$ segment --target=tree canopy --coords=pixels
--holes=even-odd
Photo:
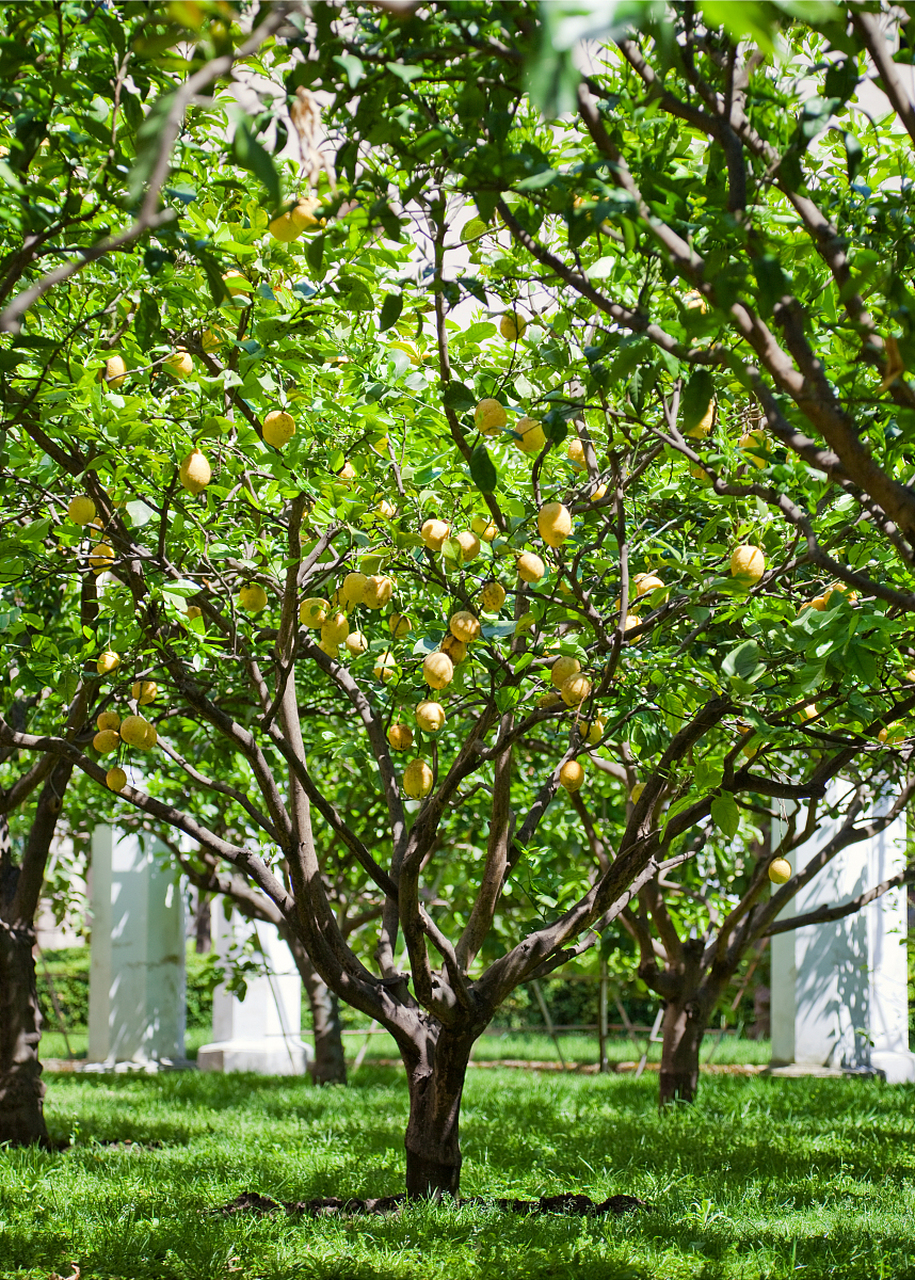
[[[907,105],[877,8],[836,6],[660,4],[619,11],[592,37],[583,74],[563,55],[565,8],[499,3],[261,7],[189,4],[143,9],[21,5],[7,32],[15,101],[5,106],[2,387],[4,660],[11,697],[40,695],[51,720],[27,731],[5,719],[0,738],[9,748],[56,753],[152,819],[169,824],[250,879],[276,906],[330,988],[392,1031],[409,1071],[408,1190],[457,1189],[459,1091],[471,1045],[514,986],[580,955],[626,911],[660,918],[656,887],[687,862],[758,901],[767,883],[764,857],[735,885],[733,841],[787,806],[817,806],[840,775],[868,797],[905,773],[907,716],[915,705],[911,364]],[[384,902],[371,957],[343,936],[329,889],[343,849],[352,875]],[[52,730],[89,688],[113,720]],[[59,71],[45,85],[23,71],[40,46]],[[50,607],[34,608],[34,583],[48,583]],[[589,839],[590,806],[599,806],[602,840]],[[75,603],[98,590],[91,618]]]

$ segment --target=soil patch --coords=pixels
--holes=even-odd
[[[365,1199],[333,1197],[291,1202],[279,1202],[255,1192],[243,1192],[233,1201],[208,1211],[227,1215],[245,1212],[263,1215],[284,1211],[289,1214],[302,1214],[314,1217],[351,1217],[360,1215],[400,1213],[408,1204],[407,1196],[401,1195]],[[456,1201],[457,1207],[476,1206],[521,1214],[558,1214],[595,1217],[609,1214],[618,1215],[639,1210],[653,1210],[651,1205],[634,1197],[622,1194],[613,1196],[597,1204],[584,1194],[569,1193],[564,1195],[545,1196],[533,1201],[497,1198],[473,1197]]]

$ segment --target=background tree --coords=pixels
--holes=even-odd
[[[325,123],[340,132],[336,188],[272,221],[212,149],[181,156],[189,200],[180,214],[195,240],[149,278],[147,262],[117,260],[127,326],[115,340],[125,366],[100,387],[106,318],[69,337],[48,293],[29,312],[29,325],[56,337],[39,374],[25,365],[9,381],[7,430],[24,469],[46,467],[58,490],[90,497],[100,529],[89,538],[52,512],[52,529],[24,540],[28,570],[52,564],[61,544],[82,572],[105,570],[104,625],[123,657],[112,686],[122,712],[139,710],[132,683],[155,679],[169,705],[219,734],[252,781],[237,801],[265,840],[261,849],[223,839],[204,822],[111,771],[106,784],[151,818],[170,823],[246,876],[276,904],[331,989],[389,1029],[408,1070],[407,1191],[458,1191],[460,1093],[471,1046],[510,990],[587,948],[644,888],[739,826],[742,803],[815,799],[915,703],[905,666],[907,586],[903,446],[848,441],[834,393],[791,333],[784,350],[754,308],[760,280],[737,269],[751,237],[722,192],[694,210],[686,194],[710,174],[706,152],[640,109],[617,62],[596,85],[602,112],[581,96],[582,126],[550,127],[524,97],[520,71],[548,42],[532,8],[494,5],[467,11],[435,5],[403,22],[377,10],[317,11],[284,87],[335,92]],[[529,873],[557,791],[575,792],[590,753],[636,766],[642,782],[602,866],[577,868],[569,901],[487,953],[505,893]],[[339,841],[386,899],[372,967],[345,942],[326,893],[321,864]],[[384,802],[385,823],[370,847],[358,834],[310,708],[323,701],[337,713],[334,752],[356,763]],[[423,886],[479,839],[485,823],[485,857],[467,861],[468,911],[424,899]],[[821,325],[837,383],[855,387],[860,333],[837,318]],[[4,724],[2,741],[28,751],[55,751],[101,783],[107,771],[60,736],[27,734]],[[770,257],[795,254],[796,234],[780,232],[780,187],[760,181],[758,218]],[[751,392],[790,447],[782,456],[757,437],[741,445],[724,430],[746,420]],[[92,316],[111,285],[109,261],[87,264],[66,294]],[[798,436],[796,414],[852,453],[848,483]],[[751,57],[746,64],[763,114],[798,91]],[[745,723],[770,747],[756,769],[740,755]],[[124,714],[120,742],[148,751],[154,737]],[[712,266],[684,237],[707,212]],[[810,28],[785,27],[794,54],[811,70]],[[74,668],[98,654],[101,636],[74,632]],[[850,588],[797,615],[798,600],[826,595],[820,573]],[[797,306],[820,296],[822,280],[808,262]],[[229,278],[211,290],[203,255],[213,251]],[[700,52],[714,64],[726,36],[705,30]],[[485,308],[472,322],[453,313],[467,292]],[[218,139],[226,124],[215,101],[205,123]],[[417,751],[407,770],[394,763],[403,745]],[[455,820],[473,839],[441,838]],[[11,335],[9,352],[25,350],[29,334]],[[670,15],[695,30],[692,8]],[[632,150],[626,163],[608,124]],[[470,276],[462,243],[480,259]],[[906,591],[886,586],[890,564]]]

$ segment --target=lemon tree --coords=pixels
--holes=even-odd
[[[258,152],[225,145],[238,100],[217,90],[187,123],[200,148],[184,147],[171,222],[143,230],[145,255],[100,254],[36,297],[27,290],[40,265],[22,266],[21,320],[7,325],[3,464],[12,476],[38,476],[4,548],[10,593],[25,575],[97,583],[100,614],[55,655],[22,654],[30,679],[48,687],[101,679],[121,724],[134,721],[111,754],[91,748],[99,727],[41,736],[0,721],[0,742],[23,751],[56,751],[121,803],[179,831],[270,899],[330,989],[392,1032],[408,1069],[407,1188],[412,1195],[458,1191],[460,1094],[471,1047],[515,986],[583,957],[607,931],[627,926],[671,978],[689,947],[667,901],[697,866],[731,893],[735,841],[758,816],[799,805],[814,815],[833,779],[853,774],[864,801],[905,772],[905,725],[914,703],[905,455],[904,363],[890,379],[885,294],[872,289],[873,333],[860,360],[862,313],[838,310],[848,295],[783,187],[792,163],[811,182],[808,134],[786,140],[787,170],[748,154],[755,201],[733,204],[724,125],[671,120],[624,29],[607,32],[606,66],[574,84],[578,115],[555,124],[543,73],[558,46],[532,9],[434,5],[406,16],[377,9],[316,10],[313,26],[291,23],[256,67],[287,103],[309,163],[257,160],[266,203],[243,172]],[[722,47],[747,68],[741,110],[757,109],[772,137],[797,115],[799,85],[678,6],[648,9],[643,58],[681,56],[653,43],[674,22],[716,85]],[[381,903],[370,945],[347,937],[334,910],[328,868],[339,857]],[[778,898],[763,905],[767,859],[752,860],[729,935],[746,943]],[[229,791],[181,744],[216,737],[245,782]],[[806,67],[839,36],[785,19],[783,35]],[[866,239],[876,209],[856,194],[830,214]],[[671,1018],[667,1091],[688,1093]],[[215,822],[211,791],[239,806],[239,823]],[[722,936],[713,932],[697,966],[725,963]],[[860,166],[891,163],[862,130]],[[154,682],[162,700],[141,707],[132,690]],[[792,304],[759,282],[792,278]],[[863,416],[853,440],[842,424],[851,407]],[[752,460],[739,443],[750,420],[755,433]],[[805,355],[811,341],[835,388]]]

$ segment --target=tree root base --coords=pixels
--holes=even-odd
[[[292,1202],[279,1202],[255,1192],[244,1192],[233,1201],[209,1211],[226,1215],[242,1212],[270,1214],[282,1211],[291,1214],[303,1214],[313,1217],[353,1217],[358,1215],[399,1213],[409,1205],[408,1198],[403,1194],[372,1199],[334,1197]],[[459,1208],[474,1206],[527,1215],[540,1214],[558,1214],[594,1217],[610,1214],[618,1215],[639,1210],[652,1210],[653,1206],[634,1197],[622,1194],[613,1196],[597,1204],[584,1194],[570,1193],[545,1197],[532,1201],[497,1198],[473,1197],[452,1202]]]

